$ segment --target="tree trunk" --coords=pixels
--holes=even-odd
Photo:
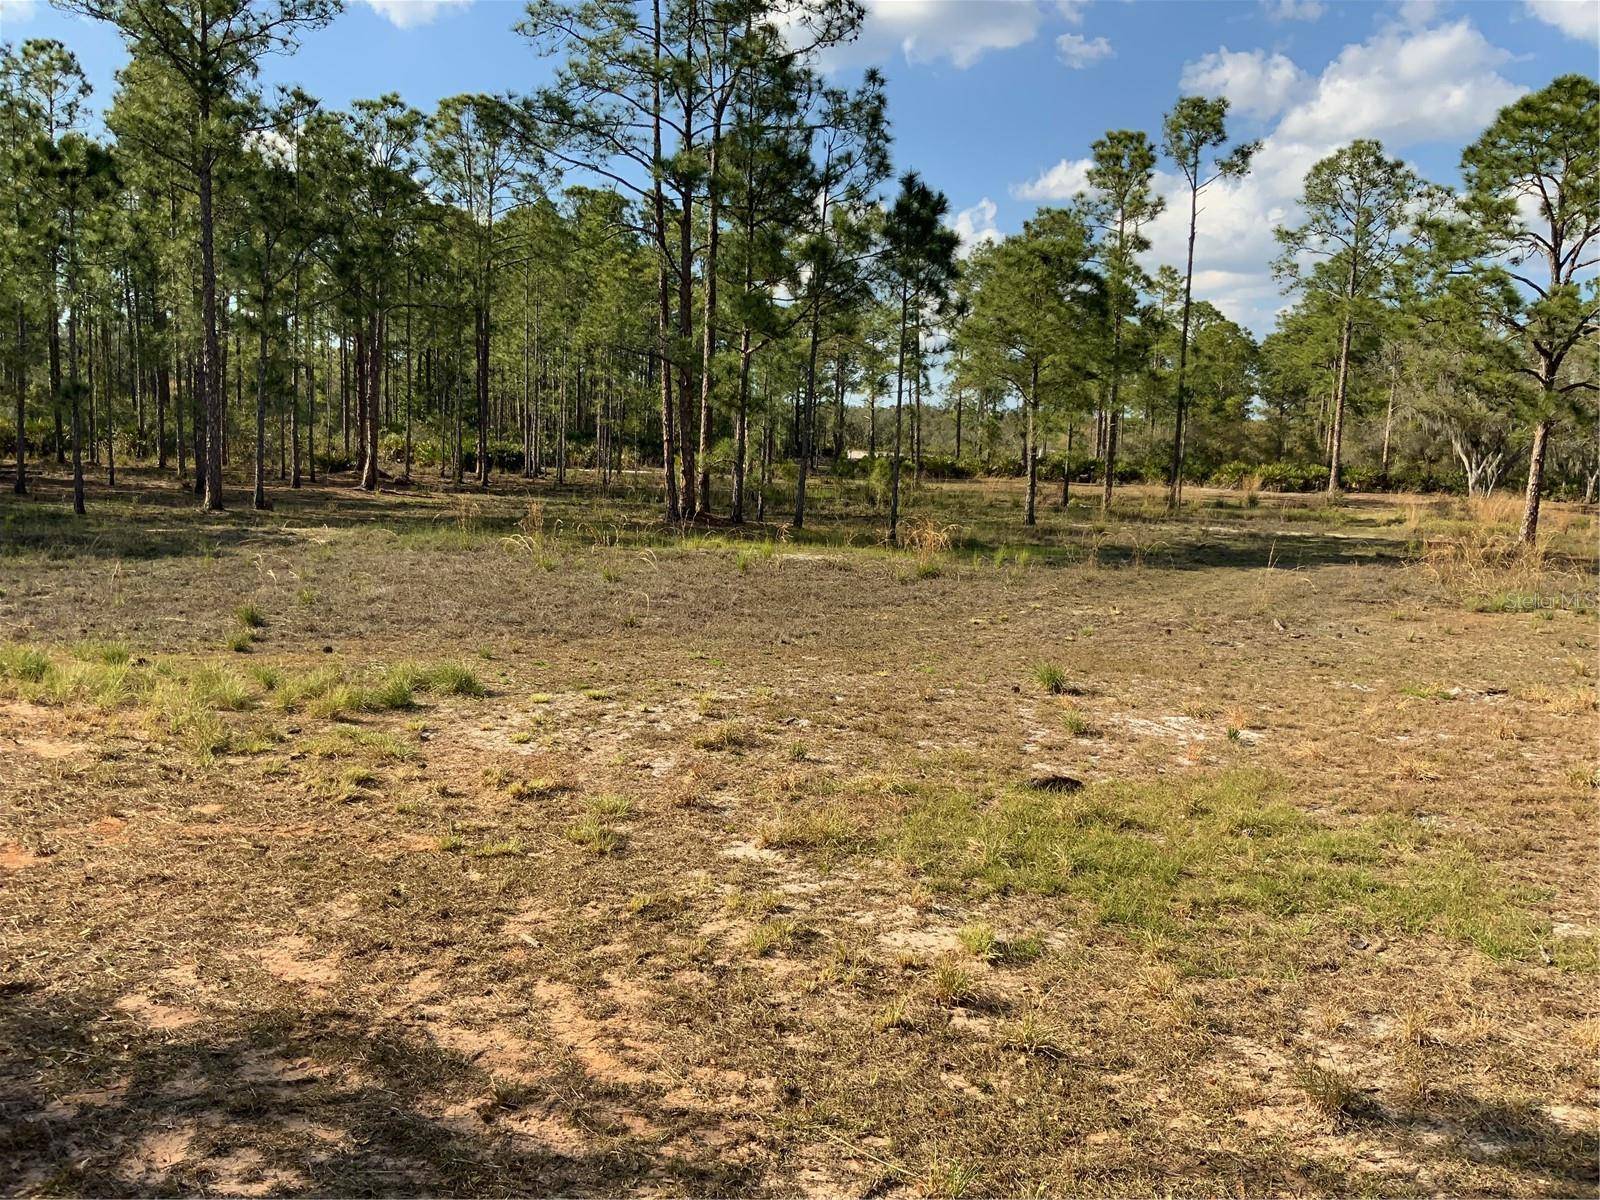
[[[1191,179],[1191,212],[1188,235],[1184,295],[1181,325],[1180,354],[1176,395],[1174,436],[1169,473],[1168,490],[1168,509],[1176,512],[1181,505],[1186,407],[1186,378],[1192,304],[1192,290],[1194,250],[1196,238],[1198,189]]]
[[[805,514],[807,476],[812,450],[813,423],[810,415],[815,402],[816,370],[820,343],[821,297],[819,292],[814,298],[809,344],[808,362],[797,425],[798,455],[794,515],[794,525],[796,529],[802,528]]]
[[[1338,494],[1341,489],[1341,465],[1343,429],[1346,403],[1346,393],[1352,326],[1351,318],[1347,314],[1342,325],[1339,357],[1334,392],[1332,417],[1329,435],[1329,478],[1327,488],[1328,494]]]
[[[1039,365],[1036,359],[1031,365],[1029,394],[1025,400],[1026,417],[1024,449],[1027,484],[1026,496],[1025,526],[1036,525],[1037,473],[1038,456],[1036,451]]]
[[[200,164],[198,184],[202,274],[202,348],[198,386],[205,413],[204,470],[200,469],[201,459],[197,453],[196,468],[203,476],[204,507],[212,512],[223,509],[222,459],[225,395],[219,375],[220,354],[217,319],[217,274],[214,243],[213,176],[209,152],[205,152]],[[202,105],[200,116],[203,127],[210,122],[209,105]]]
[[[741,329],[738,390],[733,452],[734,454],[730,518],[733,524],[744,523],[745,483],[748,429],[748,415],[752,350],[750,328],[746,326]]]
[[[68,357],[72,451],[73,491],[73,512],[80,516],[85,514],[83,463],[81,448],[80,386],[78,372],[77,327],[77,306],[75,300],[68,308]]]
[[[899,501],[902,449],[902,422],[906,357],[906,341],[909,306],[909,290],[903,283],[901,289],[901,306],[898,330],[895,415],[893,445],[891,459],[891,479],[888,541],[890,546],[898,546]]]
[[[1072,441],[1073,431],[1070,419],[1067,424],[1065,450],[1063,455],[1061,504],[1063,511],[1067,511],[1070,501],[1070,484]]]
[[[1519,533],[1519,540],[1526,548],[1536,545],[1547,446],[1552,422],[1547,418],[1540,421],[1535,427],[1530,453],[1524,512]]]
[[[490,476],[489,455],[489,360],[490,340],[488,300],[483,299],[476,314],[475,381],[475,392],[477,412],[477,481],[480,488],[487,488]],[[485,292],[488,285],[485,280]]]
[[[27,495],[26,457],[27,344],[26,339],[27,326],[25,310],[19,300],[17,322],[17,338],[18,356],[15,376],[16,398],[16,472],[13,487],[14,495]]]
[[[264,485],[265,451],[266,378],[268,341],[265,322],[266,304],[264,299],[260,315],[260,328],[258,334],[258,380],[255,421],[254,471],[252,507],[258,512],[268,509]]]
[[[719,192],[716,175],[721,123],[720,108],[713,129],[709,155],[707,185],[707,241],[705,249],[703,319],[698,453],[698,510],[709,515],[711,507],[709,462],[711,453],[713,364],[715,349],[717,306],[717,260],[719,245]]]
[[[1385,491],[1389,486],[1391,439],[1395,402],[1398,385],[1398,369],[1391,371],[1391,384],[1388,395],[1383,434],[1380,467],[1380,478]]]

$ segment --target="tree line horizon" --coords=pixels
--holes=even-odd
[[[1107,510],[1119,482],[1161,483],[1175,512],[1187,481],[1314,490],[1456,488],[1484,495],[1526,466],[1521,541],[1537,540],[1540,499],[1553,492],[1594,500],[1600,479],[1600,148],[1600,91],[1592,77],[1566,75],[1508,105],[1462,153],[1459,189],[1428,182],[1370,138],[1340,147],[1311,166],[1272,272],[1293,299],[1263,340],[1193,294],[1206,192],[1249,175],[1258,145],[1229,137],[1227,99],[1179,95],[1156,133],[1114,128],[1092,144],[1086,190],[1003,238],[962,248],[944,195],[894,163],[884,78],[872,67],[845,84],[822,73],[818,55],[857,36],[865,15],[859,0],[531,0],[514,32],[559,65],[554,83],[527,94],[459,94],[425,115],[392,93],[335,111],[299,88],[258,89],[259,64],[332,20],[342,0],[52,0],[60,8],[112,24],[129,50],[98,139],[84,131],[89,85],[68,46],[42,38],[0,48],[0,375],[14,400],[0,430],[14,450],[16,494],[27,493],[31,461],[72,465],[74,511],[85,512],[85,468],[137,462],[176,472],[210,511],[224,507],[225,462],[249,457],[255,509],[270,509],[269,477],[292,488],[344,470],[367,492],[427,467],[452,484],[593,470],[608,484],[629,469],[657,471],[665,519],[765,520],[770,502],[803,527],[814,473],[868,476],[886,503],[888,541],[897,543],[905,479],[987,472],[1025,476],[1024,523],[1036,523],[1042,478],[1094,483]],[[1186,261],[1146,271],[1147,227],[1166,205],[1153,180],[1169,164],[1188,236]]]

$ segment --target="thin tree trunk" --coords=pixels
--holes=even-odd
[[[263,301],[258,339],[257,389],[255,423],[254,467],[254,482],[252,506],[256,511],[265,511],[268,507],[265,491],[265,444],[266,386],[267,354],[268,341],[265,318],[266,313],[265,284],[263,280]]]
[[[891,474],[890,507],[888,541],[890,546],[898,546],[899,499],[902,449],[902,419],[906,357],[906,341],[909,295],[906,285],[901,285],[901,306],[898,330],[897,361],[897,376],[893,447],[891,459]]]
[[[1198,189],[1191,180],[1191,210],[1188,235],[1184,295],[1180,342],[1180,357],[1177,382],[1174,435],[1168,485],[1168,509],[1175,512],[1181,505],[1182,494],[1186,400],[1187,364],[1191,318],[1194,251],[1196,238]]]
[[[27,332],[26,311],[19,299],[17,321],[17,339],[18,355],[15,376],[16,402],[16,471],[13,487],[14,495],[27,495],[26,448],[26,425],[27,371]]]
[[[1391,449],[1391,440],[1395,403],[1398,386],[1398,367],[1391,370],[1391,384],[1388,395],[1383,434],[1380,467],[1380,477],[1383,487],[1387,490],[1389,486],[1389,480]]]
[[[220,349],[218,344],[217,273],[215,258],[212,167],[208,152],[204,152],[199,171],[199,217],[202,269],[202,350],[197,384],[205,412],[205,445],[203,493],[205,509],[219,512],[223,507],[222,470],[222,450],[224,419],[224,393],[220,376]],[[211,117],[208,105],[203,104],[200,114],[202,126],[208,125]],[[197,472],[202,461],[197,454]]]
[[[1033,527],[1036,523],[1037,480],[1037,464],[1038,456],[1036,451],[1039,365],[1036,358],[1031,366],[1029,395],[1026,400],[1026,420],[1024,446],[1027,479],[1025,525]]]
[[[68,306],[68,359],[72,448],[73,494],[73,512],[81,516],[86,513],[81,439],[80,388],[78,373],[77,325],[78,318],[76,300]]]
[[[1552,423],[1549,419],[1542,419],[1535,427],[1530,453],[1524,512],[1519,532],[1519,540],[1526,548],[1536,545],[1540,512],[1544,470],[1548,441]]]

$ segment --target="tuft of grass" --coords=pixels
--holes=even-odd
[[[304,708],[311,702],[325,697],[344,681],[344,671],[337,666],[324,666],[305,672],[284,672],[280,677],[277,685],[273,690],[273,704],[285,711],[294,711]]]
[[[525,853],[526,848],[520,837],[514,836],[508,839],[484,843],[476,848],[471,852],[474,857],[484,858],[507,857],[517,857]]]
[[[957,936],[964,948],[975,957],[987,961],[997,957],[1000,945],[993,926],[981,922],[968,925],[958,931]]]
[[[607,855],[621,851],[626,840],[622,833],[606,824],[592,813],[580,818],[569,825],[563,833],[567,840],[595,855]]]
[[[86,641],[77,644],[73,649],[74,655],[83,661],[115,666],[129,663],[132,654],[126,644],[119,641]]]
[[[303,744],[306,752],[318,758],[331,760],[353,758],[373,763],[408,760],[417,756],[416,747],[391,733],[345,726],[336,726],[324,733],[307,739]]]
[[[970,971],[955,959],[947,956],[936,962],[930,977],[930,988],[935,999],[942,1004],[952,1006],[971,1004],[978,996],[976,984]]]
[[[39,684],[44,682],[54,669],[50,657],[35,648],[14,644],[0,645],[0,680],[29,684]]]
[[[1067,689],[1067,678],[1062,668],[1054,663],[1042,662],[1033,667],[1032,678],[1041,689],[1050,694],[1064,694]]]
[[[631,799],[619,794],[604,794],[588,800],[587,807],[590,813],[597,817],[619,820],[625,820],[633,812],[633,803]]]
[[[773,918],[753,927],[747,936],[746,943],[751,952],[758,957],[790,947],[794,942],[799,931],[798,923],[793,918]]]
[[[479,698],[487,696],[487,688],[473,671],[462,663],[446,662],[422,668],[420,674],[412,683],[416,690],[435,695],[449,695]]]
[[[254,638],[248,630],[240,630],[230,634],[225,644],[228,649],[236,653],[249,653],[253,646]]]
[[[238,711],[250,706],[255,698],[247,681],[233,670],[209,665],[202,665],[191,672],[187,680],[188,692],[196,704],[215,710]]]
[[[252,602],[246,602],[239,605],[234,611],[234,616],[241,627],[246,630],[256,630],[262,628],[266,625],[266,619],[260,608]]]
[[[863,847],[868,839],[861,818],[843,806],[830,804],[791,811],[763,826],[757,837],[758,845],[769,848],[852,852]]]
[[[1053,1059],[1066,1058],[1065,1039],[1059,1026],[1038,1008],[1029,1008],[1005,1032],[1002,1045],[1005,1049],[1018,1051],[1027,1055]]]
[[[1101,731],[1087,716],[1077,709],[1067,709],[1063,715],[1063,721],[1067,731],[1076,737],[1089,738],[1100,736]]]
[[[912,1030],[918,1027],[914,998],[904,993],[891,999],[873,1017],[873,1026],[876,1031],[883,1032],[894,1030]]]
[[[735,722],[724,722],[713,729],[697,736],[692,743],[697,749],[719,751],[734,751],[754,745],[758,741],[752,732]]]
[[[659,893],[634,893],[628,899],[626,906],[629,915],[639,919],[654,920],[664,920],[674,916],[683,911],[688,906],[683,898]]]
[[[1338,1119],[1346,1119],[1359,1115],[1365,1106],[1365,1094],[1347,1074],[1315,1063],[1307,1062],[1301,1064],[1295,1072],[1295,1081],[1315,1109],[1326,1116]]]

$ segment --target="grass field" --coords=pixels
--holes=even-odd
[[[1155,494],[1129,489],[1108,521],[1082,496],[1024,532],[1015,481],[928,485],[913,496],[909,550],[887,551],[870,495],[825,483],[809,528],[666,530],[643,492],[357,493],[341,485],[278,493],[275,512],[204,515],[168,484],[137,475],[74,521],[57,478],[0,506],[0,1178],[7,1193],[924,1195],[1053,1194],[1593,1194],[1598,1150],[1594,514],[1550,504],[1541,560],[1505,558],[1517,507],[1433,497],[1277,497],[1202,492],[1175,522]]]

